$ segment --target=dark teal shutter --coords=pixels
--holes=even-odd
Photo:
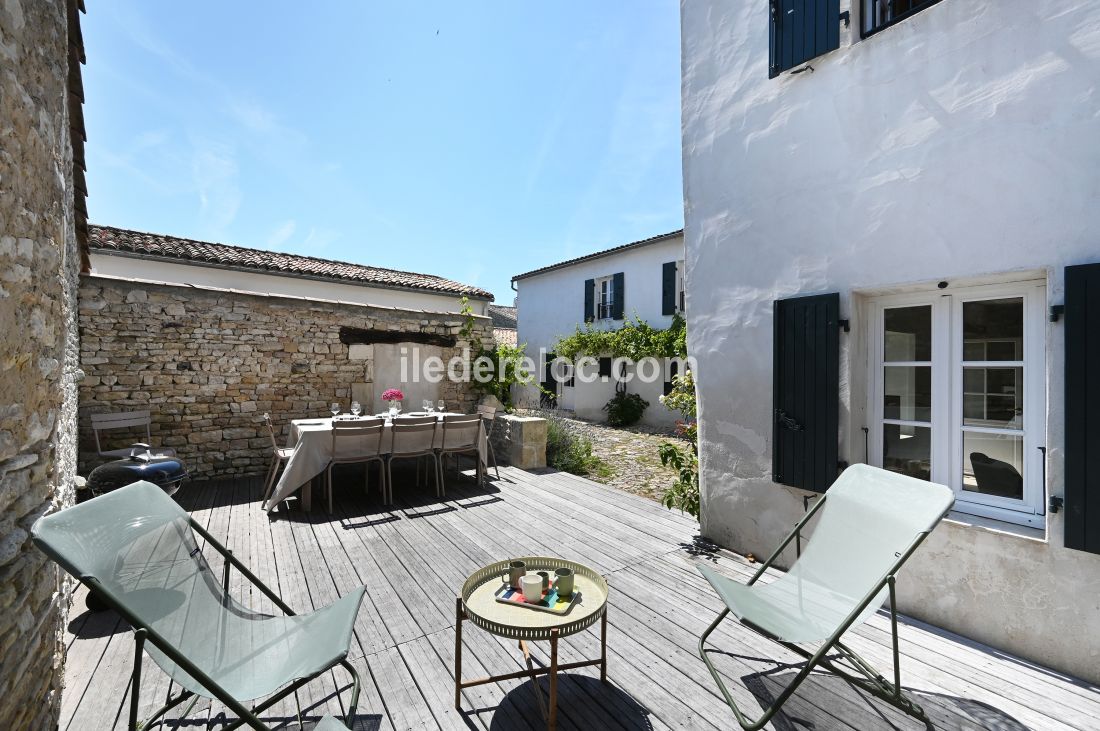
[[[613,291],[612,314],[612,319],[616,320],[620,320],[624,319],[625,303],[625,280],[624,273],[619,273],[613,274]]]
[[[541,381],[540,405],[544,408],[555,408],[557,404],[557,382],[554,376],[553,369],[553,362],[556,357],[554,353],[548,353],[545,357],[542,380]]]
[[[1064,495],[1066,547],[1100,554],[1100,297],[1100,263],[1065,267],[1065,480]]]
[[[778,300],[774,304],[773,382],[773,480],[778,483],[823,493],[832,483],[838,474],[839,362],[839,294],[829,294]]]
[[[673,315],[676,310],[676,290],[677,266],[676,262],[668,262],[663,264],[662,273],[662,315]]]
[[[584,284],[584,322],[592,322],[595,318],[595,279],[587,279]]]
[[[666,396],[670,395],[674,387],[673,379],[678,375],[678,364],[676,360],[669,359],[667,378],[663,385],[663,394]]]
[[[774,77],[781,73],[838,48],[839,44],[840,15],[839,0],[769,0],[769,36],[770,40],[769,77]]]

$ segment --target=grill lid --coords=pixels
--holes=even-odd
[[[174,494],[187,474],[186,469],[180,460],[173,456],[153,454],[149,445],[141,443],[133,444],[130,456],[101,465],[93,470],[87,480],[87,487],[95,494],[101,494],[143,480],[158,485],[169,495]]]

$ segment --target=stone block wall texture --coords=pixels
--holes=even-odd
[[[546,468],[547,420],[539,417],[529,417],[498,413],[492,425],[489,435],[495,455],[500,464],[507,464],[524,469]]]
[[[28,538],[30,527],[39,516],[72,502],[75,466],[76,362],[75,291],[79,261],[74,224],[74,200],[67,88],[68,60],[67,9],[65,0],[4,0],[0,5],[0,729],[49,729],[56,726],[59,711],[64,649],[62,630],[67,612],[69,583]]]
[[[151,438],[155,444],[174,448],[192,476],[200,479],[266,472],[272,446],[261,417],[270,412],[282,445],[290,419],[328,415],[329,404],[336,401],[347,407],[357,391],[373,381],[374,346],[340,342],[340,327],[456,337],[456,345],[440,350],[445,362],[472,346],[460,336],[461,316],[230,292],[84,276],[80,286],[81,365],[86,375],[80,386],[80,474],[85,475],[100,462],[90,426],[90,413],[149,409],[152,413]],[[478,400],[467,384],[443,380],[439,397],[472,412]],[[487,345],[492,343],[491,320],[479,316],[474,335]],[[126,446],[124,433],[112,436],[111,447]],[[382,389],[399,383],[378,383],[374,393]],[[144,432],[133,432],[134,441],[144,441]]]

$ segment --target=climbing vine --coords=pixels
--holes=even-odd
[[[476,392],[495,396],[509,411],[513,407],[512,398],[512,385],[529,385],[534,382],[534,376],[525,366],[525,343],[516,346],[500,343],[488,348],[475,336],[476,318],[466,296],[461,299],[462,306],[460,312],[463,317],[463,324],[460,329],[461,338],[470,342],[473,349],[472,360],[475,367],[474,377],[471,381],[471,388]],[[482,371],[483,377],[478,374],[478,361],[486,364],[488,373]]]
[[[647,322],[638,317],[615,330],[604,331],[596,328],[589,322],[582,327],[578,326],[573,334],[558,339],[553,350],[557,356],[572,360],[582,356],[598,356],[605,355],[627,358],[636,361],[649,357],[658,358],[685,358],[687,354],[685,320],[676,314],[670,327],[665,329],[654,328]]]

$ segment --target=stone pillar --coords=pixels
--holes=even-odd
[[[71,127],[80,131],[79,102],[69,107],[69,58],[78,58],[78,48],[69,49],[68,14],[77,15],[75,5],[64,0],[13,0],[0,4],[0,148],[0,399],[0,729],[51,729],[58,721],[65,644],[63,633],[70,584],[29,538],[31,526],[42,515],[72,503],[76,455],[75,432],[77,361],[76,357],[75,290],[80,257],[77,244]]]
[[[504,414],[497,414],[490,435],[496,459],[502,464],[507,464],[524,469],[534,469],[546,467],[547,421],[538,417],[527,417]]]

